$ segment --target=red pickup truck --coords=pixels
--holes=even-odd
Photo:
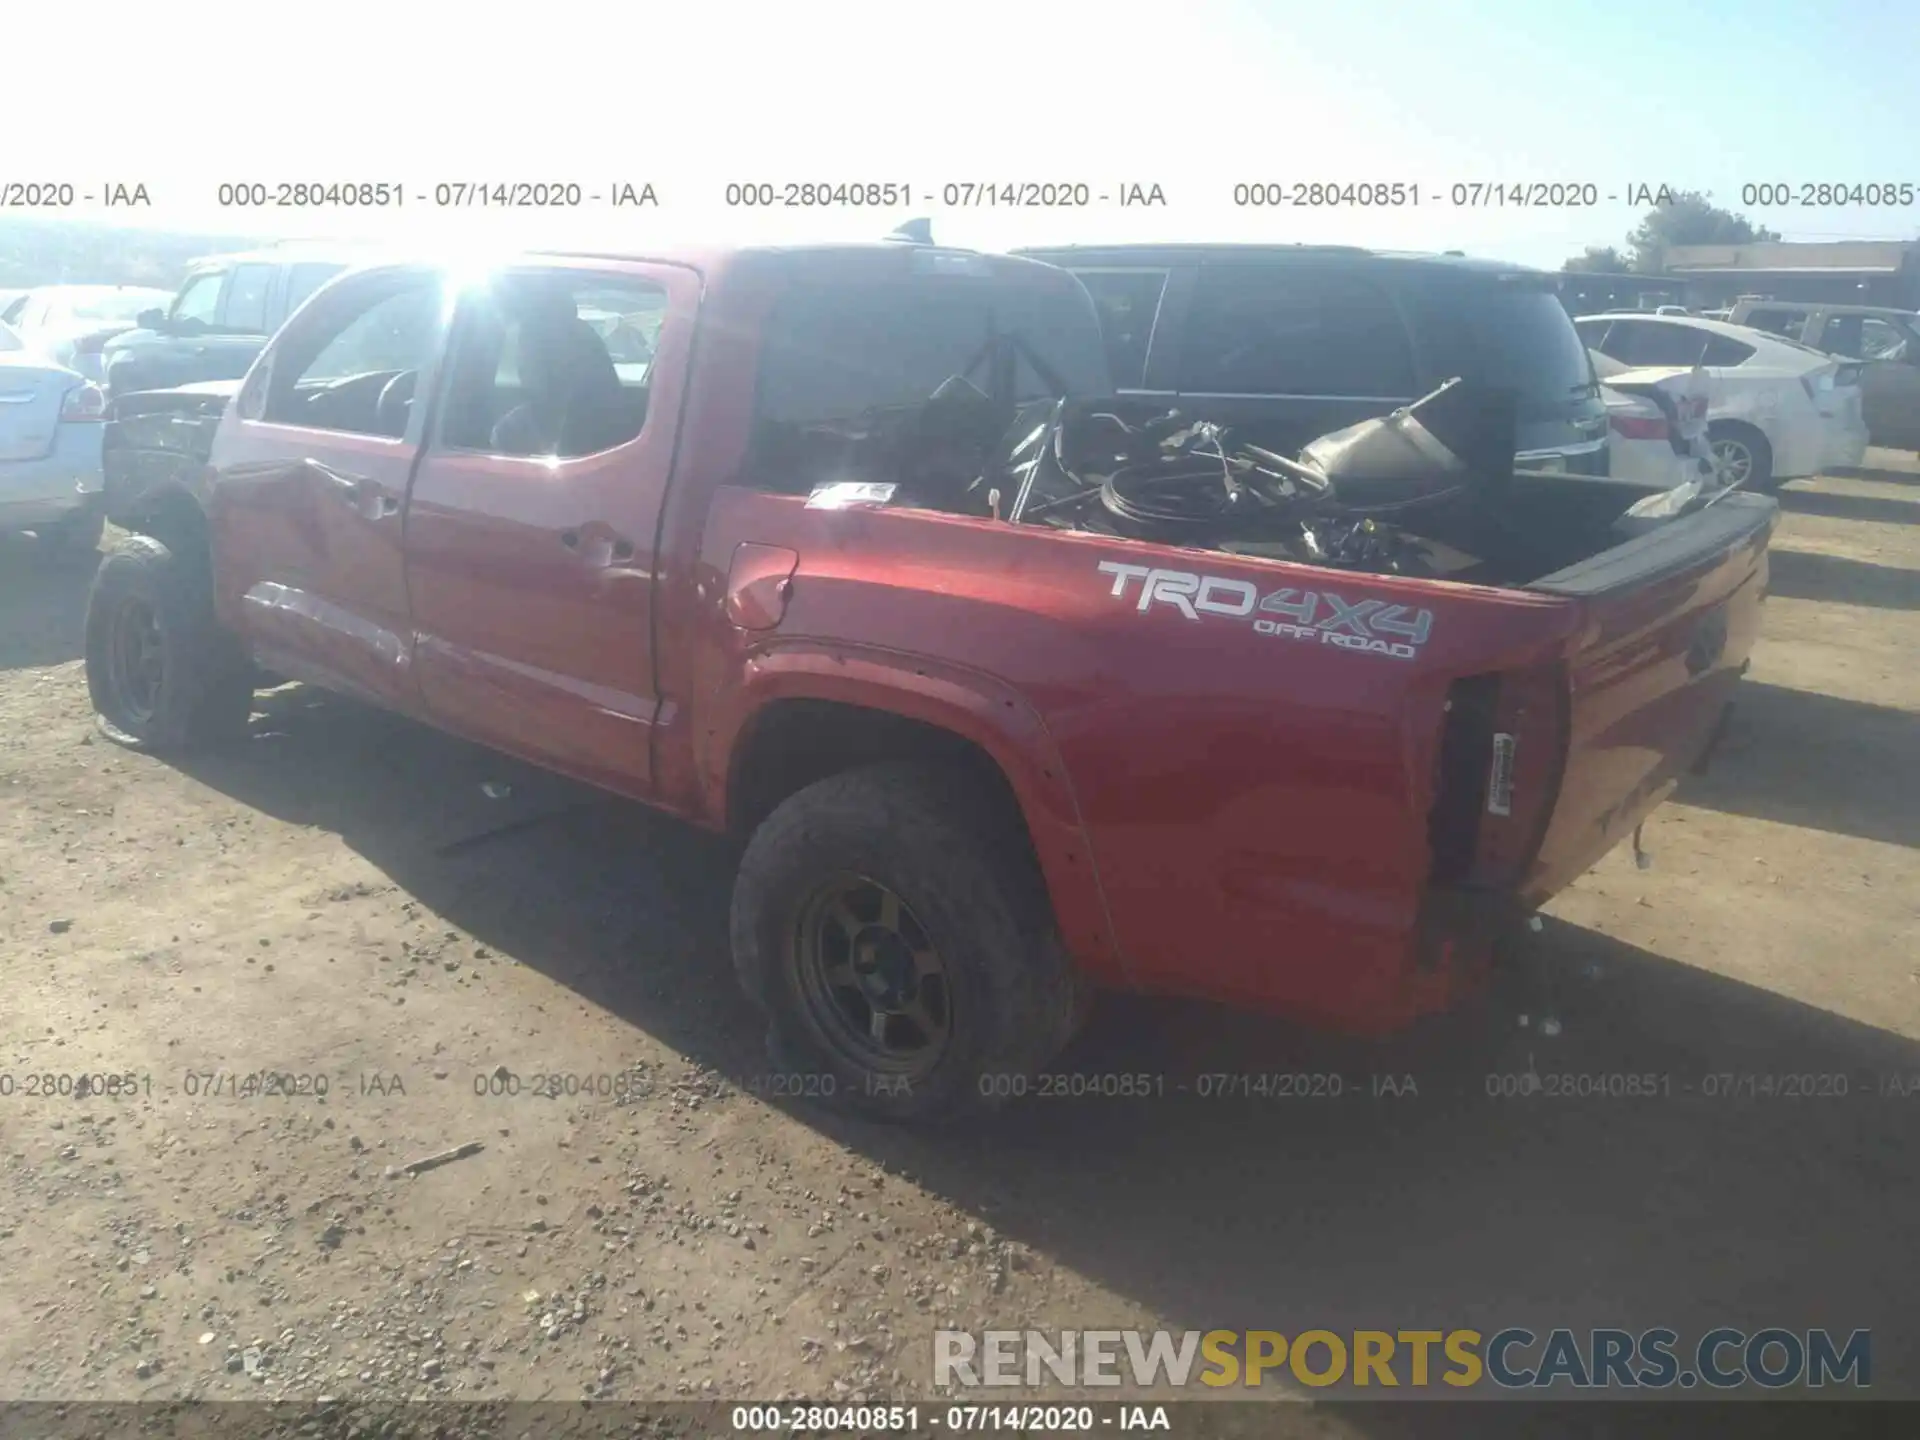
[[[1042,262],[894,242],[629,256],[532,254],[478,277],[410,263],[351,270],[309,299],[212,414],[208,457],[145,491],[94,582],[87,625],[87,676],[103,729],[120,742],[164,752],[243,733],[262,672],[345,691],[745,841],[732,910],[732,955],[781,1065],[816,1074],[840,1102],[894,1119],[924,1119],[1006,1093],[1066,1044],[1094,985],[1216,998],[1378,1032],[1444,1007],[1481,977],[1507,930],[1628,834],[1710,747],[1758,629],[1774,503],[1740,493],[1661,508],[1602,477],[1514,473],[1511,419],[1476,453],[1470,411],[1433,484],[1379,459],[1382,443],[1433,457],[1450,400],[1394,417],[1346,448],[1380,473],[1333,481],[1343,447],[1276,456],[1175,416],[1128,414],[1113,400],[1097,314],[1076,278]]]

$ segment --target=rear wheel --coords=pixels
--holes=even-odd
[[[1722,483],[1758,493],[1772,493],[1780,484],[1773,476],[1773,459],[1769,443],[1761,433],[1750,426],[1733,422],[1721,422],[1709,426],[1709,441],[1717,479]]]
[[[823,1098],[843,1108],[904,1122],[938,1119],[1024,1093],[1026,1078],[1067,1042],[1084,1011],[1085,991],[1054,935],[1041,882],[1022,833],[980,801],[980,786],[930,767],[888,763],[830,777],[788,798],[753,835],[743,859],[732,905],[732,943],[742,985],[769,1018],[769,1047],[787,1092]]]
[[[210,746],[244,735],[251,712],[252,692],[249,669],[236,641],[218,625],[212,610],[210,587],[204,569],[148,536],[129,536],[104,558],[92,586],[86,622],[86,673],[99,727],[110,739],[133,748],[165,752]]]

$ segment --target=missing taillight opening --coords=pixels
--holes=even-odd
[[[1624,438],[1638,440],[1666,440],[1669,435],[1669,428],[1665,418],[1621,415],[1614,415],[1609,418],[1612,428]]]
[[[62,422],[99,422],[105,419],[106,401],[105,391],[88,381],[66,392],[59,417]]]

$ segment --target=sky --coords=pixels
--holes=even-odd
[[[1910,185],[1920,197],[1920,11],[1917,0],[1676,0],[1663,6],[1627,0],[1349,0],[1259,4],[1241,0],[891,4],[709,0],[679,6],[508,0],[485,5],[201,0],[189,7],[142,0],[90,0],[83,27],[55,5],[18,5],[7,19],[8,64],[0,182],[72,183],[76,197],[144,184],[151,208],[106,210],[81,198],[67,215],[150,227],[278,236],[355,236],[483,251],[529,244],[600,248],[705,240],[867,238],[926,215],[939,242],[980,247],[1157,240],[1306,242],[1465,252],[1550,267],[1591,244],[1620,244],[1646,207],[1629,201],[1636,186],[1698,189],[1793,240],[1920,237],[1920,206],[1743,204],[1743,185]],[[441,184],[576,183],[583,197],[652,184],[658,206],[504,210],[435,204]],[[221,206],[222,184],[389,181],[405,195],[399,209],[364,211]],[[892,209],[729,206],[728,184],[896,183],[914,198]],[[1236,185],[1407,186],[1418,205],[1239,206]],[[948,186],[1086,185],[1088,205],[1053,209],[948,204]],[[1454,186],[1592,186],[1596,203],[1568,208],[1456,203]],[[1134,185],[1166,204],[1120,207],[1116,198]]]

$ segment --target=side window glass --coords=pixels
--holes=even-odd
[[[275,267],[267,264],[245,264],[235,267],[229,284],[222,329],[239,334],[262,334],[267,332],[267,302]]]
[[[1797,341],[1801,339],[1809,315],[1804,312],[1776,309],[1764,309],[1751,312],[1745,323],[1751,327]]]
[[[271,373],[261,418],[268,422],[395,438],[405,436],[417,374],[430,363],[438,340],[442,292],[435,276],[408,275],[369,281],[284,336],[271,361]]]
[[[666,309],[667,293],[659,284],[633,277],[575,272],[529,272],[503,275],[464,300],[449,364],[439,442],[445,446],[507,456],[577,458],[611,449],[637,438],[646,422],[652,361]]]
[[[283,318],[290,317],[307,298],[341,270],[343,266],[327,263],[306,263],[293,265],[288,271]]]
[[[200,274],[190,279],[177,295],[170,319],[175,325],[188,330],[211,327],[217,319],[222,289],[227,277],[227,272],[215,271]]]
[[[1863,317],[1858,340],[1859,350],[1844,352],[1856,358],[1869,360],[1898,358],[1904,353],[1902,349],[1909,341],[1907,335],[1889,322],[1872,316]]]
[[[1187,330],[1181,390],[1196,393],[1408,398],[1416,387],[1409,343],[1400,316],[1384,294],[1343,277],[1279,267],[1214,267],[1203,270]]]
[[[1709,336],[1681,325],[1651,321],[1616,321],[1608,338],[1607,354],[1633,367],[1672,366],[1691,366],[1700,361],[1708,346]]]
[[[1093,300],[1099,317],[1113,382],[1118,389],[1140,388],[1144,383],[1149,344],[1169,275],[1166,270],[1136,271],[1085,271],[1075,272]]]
[[[1725,336],[1713,336],[1707,343],[1701,363],[1707,366],[1724,367],[1738,366],[1750,358],[1756,352],[1752,346]]]

